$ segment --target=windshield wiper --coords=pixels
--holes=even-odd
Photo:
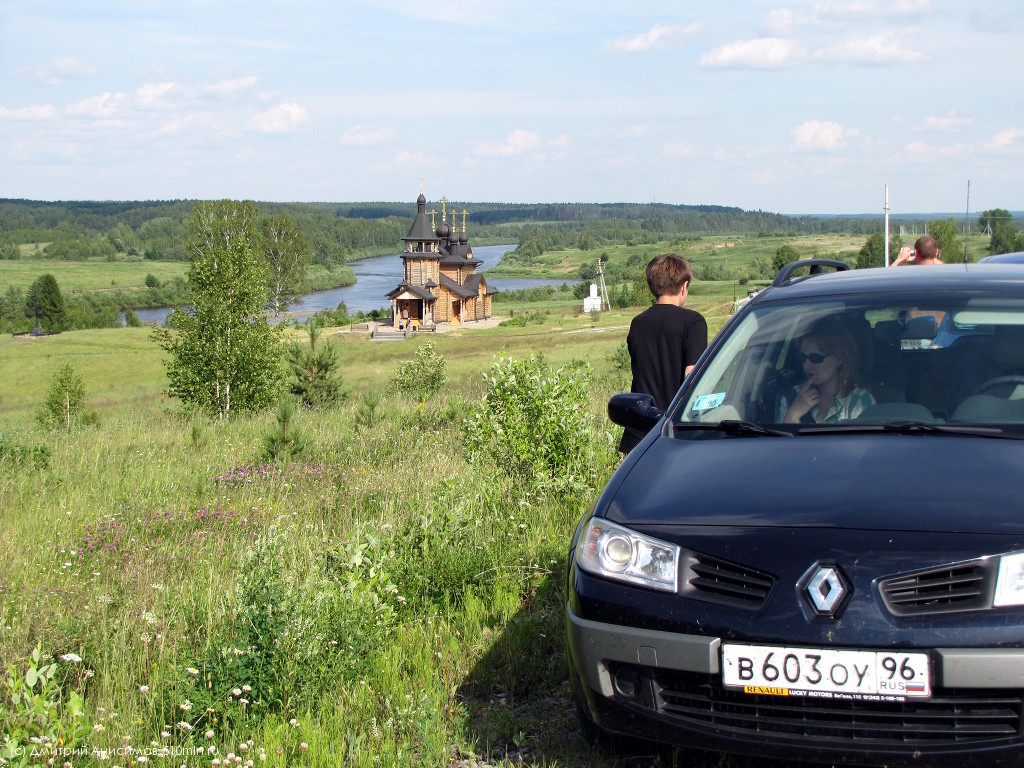
[[[700,430],[717,431],[737,436],[793,437],[792,432],[768,428],[753,422],[739,420],[727,419],[716,422],[684,422],[674,424],[678,428]]]
[[[883,423],[859,423],[855,421],[842,424],[819,425],[798,430],[799,434],[827,434],[857,432],[883,432],[899,434],[919,434],[973,436],[1019,439],[1023,436],[1018,433],[1008,433],[1002,427],[920,422],[916,421],[895,421]]]

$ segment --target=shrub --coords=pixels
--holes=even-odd
[[[401,364],[398,369],[392,387],[397,392],[414,396],[422,403],[442,389],[447,380],[446,359],[437,352],[433,341],[429,341],[416,350],[414,359]]]
[[[37,422],[45,428],[53,428],[69,432],[75,424],[96,423],[96,414],[84,408],[85,392],[84,382],[71,363],[65,363],[55,373],[51,379],[46,399],[36,413]]]
[[[304,452],[307,442],[304,433],[295,421],[296,408],[294,399],[286,394],[282,394],[279,399],[277,411],[277,424],[263,437],[263,448],[264,458],[268,460],[290,459],[300,455]]]
[[[486,391],[483,401],[469,422],[469,446],[473,456],[487,454],[493,459],[497,467],[521,488],[550,489],[560,493],[578,490],[593,480],[591,429],[592,419],[588,409],[590,369],[586,363],[576,363],[550,372],[542,358],[531,355],[528,360],[501,356],[484,375]]]
[[[213,631],[212,641],[204,656],[182,670],[175,701],[186,700],[196,725],[203,720],[227,730],[247,716],[319,710],[343,682],[373,674],[372,661],[389,642],[397,624],[396,607],[402,603],[395,587],[385,579],[379,566],[380,540],[368,534],[354,535],[338,548],[324,554],[321,567],[299,571],[288,571],[286,553],[295,548],[294,531],[270,529],[248,552],[236,590],[228,597],[226,614]]]
[[[615,369],[623,371],[631,371],[631,359],[626,342],[622,342],[612,355],[611,358],[612,364]]]
[[[28,466],[38,469],[47,467],[50,459],[50,452],[46,445],[42,444],[31,446],[20,445],[12,442],[0,432],[0,463],[8,462],[16,468]]]
[[[307,325],[309,344],[308,348],[294,342],[288,347],[286,356],[292,371],[290,386],[291,393],[296,395],[307,408],[313,408],[329,406],[343,401],[347,395],[342,388],[343,384],[339,371],[340,363],[336,346],[330,343],[318,344],[322,331],[319,319],[313,318],[308,321]]]

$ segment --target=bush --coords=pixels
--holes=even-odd
[[[557,493],[570,493],[588,486],[593,480],[593,447],[591,436],[592,418],[588,410],[589,398],[590,368],[586,363],[578,363],[550,372],[541,357],[531,355],[529,359],[500,357],[484,375],[486,390],[483,402],[468,423],[471,456],[489,455],[499,469],[521,489],[553,490]]]
[[[277,422],[271,430],[263,437],[263,458],[267,460],[286,460],[294,458],[302,454],[305,450],[307,439],[295,420],[296,408],[294,399],[288,395],[282,394],[279,399],[277,410]]]
[[[96,414],[84,408],[85,390],[84,382],[71,363],[65,363],[55,373],[51,379],[46,399],[36,413],[37,422],[45,428],[59,429],[68,433],[73,426],[80,424],[96,424]]]
[[[399,367],[392,386],[395,391],[416,397],[421,403],[439,392],[447,381],[446,362],[445,358],[437,352],[433,341],[428,341],[416,351],[414,360],[404,362]]]

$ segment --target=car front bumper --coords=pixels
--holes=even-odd
[[[603,730],[661,741],[718,750],[837,762],[881,761],[890,764],[933,764],[947,759],[951,764],[968,765],[976,757],[979,765],[1024,765],[1024,648],[932,648],[933,694],[929,699],[887,703],[838,701],[753,695],[723,688],[720,681],[720,638],[616,625],[584,619],[567,606],[567,639],[574,684],[586,712]]]

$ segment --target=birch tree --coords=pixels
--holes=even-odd
[[[168,394],[188,405],[224,419],[233,412],[257,411],[273,404],[280,386],[281,343],[278,329],[270,325],[263,309],[267,294],[267,265],[262,253],[258,209],[252,202],[222,201],[197,203],[190,219],[189,254],[192,262],[186,279],[191,306],[174,310],[169,320],[169,326],[155,331],[157,341],[171,357],[165,363],[170,381]]]
[[[274,313],[285,312],[307,289],[306,270],[311,258],[311,254],[309,244],[302,232],[287,213],[279,216],[269,216],[264,218],[261,226],[264,239],[265,254],[268,265],[269,305]]]

